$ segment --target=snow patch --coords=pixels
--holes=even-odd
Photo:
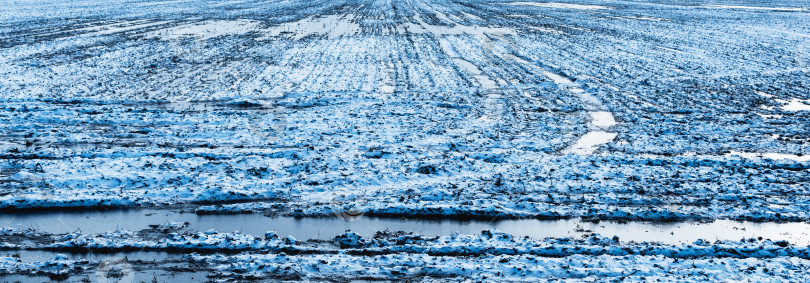
[[[564,34],[564,32],[555,29],[543,27],[539,27],[529,26],[528,28],[542,32],[556,34]]]
[[[420,25],[415,28],[408,28],[413,32],[431,32],[439,41],[439,45],[443,51],[459,65],[472,73],[482,87],[486,89],[496,88],[498,84],[488,76],[484,74],[480,69],[472,63],[464,59],[459,58],[459,55],[455,52],[447,41],[441,37],[448,35],[458,35],[465,34],[472,35],[482,41],[484,46],[491,45],[491,41],[486,34],[495,34],[499,35],[516,34],[513,29],[505,28],[498,28],[475,26],[468,26],[459,24],[451,20],[441,13],[433,10],[437,17],[453,25],[454,26],[436,26],[428,24],[422,20],[421,16],[417,14],[414,18]]]
[[[562,85],[568,85],[573,84],[573,81],[563,76],[554,73],[549,71],[544,71],[543,74],[554,82],[554,83]]]
[[[462,12],[463,15],[468,18],[471,19],[475,20],[480,21],[483,19],[479,17],[465,12]]]
[[[732,151],[724,155],[725,157],[737,156],[749,159],[766,159],[779,160],[784,159],[797,161],[802,162],[806,162],[810,161],[810,155],[800,155],[802,156],[797,155],[776,153],[758,153],[744,152]]]
[[[809,11],[810,8],[790,7],[765,7],[749,6],[727,5],[706,5],[705,7],[709,8],[730,9],[740,9],[755,10],[772,11],[795,12]]]
[[[798,99],[799,98],[792,98],[790,101],[778,100],[779,102],[783,103],[782,109],[786,111],[810,111],[810,101]]]
[[[591,118],[589,123],[591,127],[599,130],[589,132],[584,135],[573,145],[563,151],[563,153],[586,154],[590,154],[597,150],[600,145],[609,143],[614,140],[617,135],[616,133],[608,132],[601,130],[617,124],[614,117],[611,112],[605,111],[606,107],[596,97],[579,87],[570,79],[564,76],[548,71],[543,71],[544,75],[563,88],[567,88],[572,93],[577,95]]]
[[[466,60],[459,58],[453,58],[454,62],[465,69],[469,72],[472,73],[482,87],[488,89],[495,88],[497,87],[497,83],[485,75],[483,75],[482,71],[476,66],[470,62]]]
[[[617,124],[615,120],[613,115],[609,112],[605,111],[598,111],[596,112],[589,112],[591,119],[591,125],[602,128],[610,127]]]
[[[266,36],[261,39],[269,39],[275,37],[284,36],[291,37],[295,40],[299,40],[310,35],[325,36],[330,39],[334,39],[346,36],[350,36],[359,33],[361,29],[360,25],[353,21],[354,15],[330,15],[328,16],[311,16],[296,22],[285,23],[267,30]]]
[[[253,20],[247,20],[242,19],[238,20],[211,20],[200,23],[188,24],[170,28],[154,32],[153,35],[161,38],[165,40],[174,40],[186,38],[195,38],[199,40],[206,40],[212,38],[223,36],[229,36],[243,34],[257,30],[261,22]]]
[[[760,91],[757,91],[755,92],[761,96],[768,98],[773,98],[774,96],[770,94]]]
[[[136,21],[130,21],[119,23],[105,25],[95,26],[85,28],[77,29],[77,31],[84,32],[89,32],[83,36],[93,36],[106,35],[135,30],[169,23],[172,21],[167,21],[147,22],[150,20],[140,20]]]
[[[563,151],[563,153],[570,154],[577,154],[584,155],[591,154],[597,150],[601,145],[606,144],[614,140],[617,135],[616,133],[607,132],[603,131],[591,131],[582,136],[574,145]]]

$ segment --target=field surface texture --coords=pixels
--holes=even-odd
[[[253,213],[287,217],[348,219],[355,217],[476,220],[544,219],[555,220],[678,222],[738,221],[806,224],[810,219],[810,0],[668,1],[583,0],[570,2],[415,0],[254,0],[206,1],[0,0],[0,210],[5,216],[42,210],[177,208],[200,215]],[[190,231],[184,223],[168,222],[140,231],[121,230],[102,233],[63,233],[9,228],[0,231],[0,249],[35,253],[67,252],[34,260],[0,256],[0,275],[71,279],[109,277],[103,260],[72,255],[85,250],[126,253],[135,251],[163,259],[153,267],[145,261],[129,261],[130,270],[169,270],[198,276],[177,281],[285,279],[300,280],[395,279],[424,280],[695,280],[805,281],[810,275],[810,250],[805,246],[765,239],[702,240],[680,244],[624,241],[611,235],[541,239],[516,237],[496,230],[432,237],[383,231],[373,236],[345,232],[330,240],[298,239],[276,234],[256,235],[227,231]],[[119,271],[115,278],[131,279]]]

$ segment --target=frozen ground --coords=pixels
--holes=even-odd
[[[720,219],[802,221],[810,219],[807,188],[808,116],[808,15],[797,2],[749,4],[782,9],[748,9],[711,3],[682,5],[606,1],[589,4],[391,1],[309,2],[141,2],[137,11],[102,2],[78,2],[71,9],[42,0],[5,6],[0,46],[2,107],[4,196],[0,201],[2,208],[128,206],[273,199],[289,204],[288,215],[329,215],[328,203],[338,201],[383,216],[521,217],[650,220],[709,220]],[[779,154],[776,161],[755,154]]]
[[[788,281],[810,276],[810,251],[807,246],[792,246],[787,242],[749,238],[738,241],[698,241],[676,245],[670,245],[646,242],[623,242],[617,237],[609,238],[592,234],[579,239],[563,238],[547,238],[540,240],[520,238],[493,230],[485,230],[475,235],[421,236],[417,234],[381,232],[367,238],[348,231],[329,240],[302,241],[270,231],[260,238],[239,233],[223,233],[215,231],[177,233],[183,224],[169,223],[155,228],[136,232],[122,230],[95,235],[67,234],[45,234],[30,230],[2,229],[0,236],[7,248],[23,249],[23,252],[0,258],[0,272],[7,275],[36,275],[54,278],[104,278],[114,265],[119,279],[131,279],[147,270],[155,274],[171,272],[172,276],[185,278],[204,272],[214,281],[278,279],[289,280],[420,280],[497,280],[540,281],[552,279],[596,281],[613,280],[643,281],[656,280],[719,281],[723,280]],[[88,259],[74,260],[62,253],[46,260],[38,250],[77,254],[90,251],[102,252],[109,256],[99,260],[91,254]],[[123,260],[115,254],[130,251],[131,259]],[[188,253],[181,257],[161,254],[154,251],[167,251],[171,254]],[[33,259],[25,263],[22,258]]]
[[[808,223],[810,216],[810,1],[575,1],[541,2],[416,0],[278,1],[104,1],[0,0],[0,201],[5,218],[25,210],[139,207],[161,209],[182,207],[201,215],[247,213],[302,217],[367,216],[430,219],[583,219],[587,221],[739,221]],[[603,275],[640,281],[666,275],[650,266],[688,267],[664,255],[613,258],[584,253],[570,260],[599,271],[567,277],[572,279]],[[373,278],[388,276],[405,261],[446,262],[446,276],[482,279],[493,274],[454,269],[456,265],[485,266],[500,257],[463,258],[413,255],[394,260],[332,253],[316,257],[296,256],[289,263],[311,264],[320,260],[347,262],[368,261],[384,270]],[[247,261],[283,261],[275,255],[250,259],[250,255],[188,257],[227,278],[266,277],[267,273],[240,265]],[[745,276],[737,268],[761,264],[742,257],[719,260],[727,255],[703,254],[701,265],[711,279]],[[765,261],[783,267],[754,272],[752,276],[788,276],[806,270],[806,257],[795,260],[781,256]],[[518,253],[505,260],[539,280],[560,272],[520,267],[530,258]],[[46,260],[22,264],[9,260],[6,274],[23,274],[13,270],[38,270],[37,264],[56,264]],[[612,273],[609,264],[641,266],[651,275]],[[304,268],[290,274],[291,278],[323,278],[330,273]],[[737,267],[717,272],[717,261]],[[403,270],[407,278],[428,274]],[[536,259],[559,267],[558,259]],[[71,269],[88,265],[71,261]],[[503,276],[518,276],[513,269]]]

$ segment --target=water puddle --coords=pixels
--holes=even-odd
[[[402,231],[418,233],[427,236],[448,235],[453,233],[476,234],[485,229],[495,228],[519,237],[527,236],[538,239],[549,237],[578,237],[590,233],[598,233],[604,236],[617,236],[623,241],[654,241],[668,244],[691,243],[698,239],[713,240],[739,240],[743,238],[761,237],[774,240],[786,240],[793,244],[810,245],[810,223],[758,223],[721,220],[709,223],[664,223],[603,221],[598,223],[586,222],[577,219],[557,220],[513,219],[486,221],[432,220],[395,218],[360,217],[351,222],[338,217],[315,218],[269,217],[258,214],[214,215],[199,215],[170,210],[144,209],[130,209],[126,210],[10,213],[0,215],[0,226],[21,229],[33,228],[42,232],[57,233],[80,232],[84,234],[96,234],[123,229],[134,231],[145,229],[152,225],[174,222],[189,222],[188,231],[205,231],[212,229],[223,232],[239,232],[256,236],[264,235],[266,231],[275,230],[281,235],[290,235],[300,240],[311,239],[329,239],[349,229],[367,238],[379,231]]]
[[[171,262],[183,262],[182,255],[157,252],[92,253],[78,253],[22,250],[0,252],[0,256],[7,257],[18,257],[23,263],[44,262],[52,259],[58,255],[63,255],[67,258],[75,260],[84,259],[94,262],[113,262],[117,259],[127,259],[114,266],[130,270],[129,277],[123,276],[106,278],[105,270],[99,265],[90,265],[88,269],[71,273],[69,277],[57,280],[61,282],[207,282],[207,276],[209,272],[178,268],[173,269],[174,266],[182,267]],[[43,274],[13,274],[11,275],[0,275],[0,281],[5,282],[55,282],[55,279]]]
[[[512,5],[527,6],[531,6],[547,8],[567,9],[588,10],[597,10],[612,9],[611,7],[596,5],[570,4],[572,3],[557,3],[549,2],[545,3],[527,2],[512,2],[510,3],[501,3],[503,4]]]

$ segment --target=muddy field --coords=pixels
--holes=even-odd
[[[49,280],[120,282],[289,279],[294,280],[623,280],[708,280],[803,281],[810,265],[810,1],[632,1],[602,0],[565,2],[412,0],[282,1],[104,1],[0,0],[0,215],[0,280],[40,281]]]

